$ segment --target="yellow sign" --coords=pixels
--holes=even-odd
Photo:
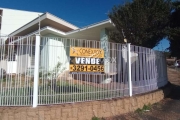
[[[84,57],[99,58],[104,58],[104,50],[102,49],[91,48],[79,47],[70,47],[70,56],[79,57]]]
[[[104,72],[104,65],[76,65],[78,64],[72,65],[71,63],[70,68],[70,72]]]
[[[94,72],[98,73],[96,72],[103,73],[104,71],[104,50],[102,49],[91,48],[79,47],[70,47],[70,72]]]

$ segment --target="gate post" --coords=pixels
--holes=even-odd
[[[36,39],[34,40],[36,40],[35,44],[36,42],[35,47],[35,60],[34,75],[34,81],[33,96],[33,107],[37,107],[38,101],[38,88],[39,74],[39,65],[40,51],[40,35],[38,34],[36,34]]]
[[[131,73],[131,54],[130,43],[127,43],[127,57],[128,71],[128,76],[129,90],[129,95],[131,98],[132,94],[132,86]]]

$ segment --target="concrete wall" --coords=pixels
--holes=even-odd
[[[14,73],[18,72],[17,71],[17,61],[9,61],[6,59],[4,60],[0,60],[0,77],[2,77],[2,75]]]
[[[3,76],[4,74],[5,76],[7,69],[7,60],[0,60],[0,80]]]
[[[7,69],[6,73],[8,74],[17,73],[17,61],[7,61]]]
[[[105,117],[109,117],[127,113],[143,107],[146,103],[146,105],[150,103],[152,103],[150,104],[156,103],[163,99],[164,97],[170,93],[171,89],[170,87],[166,87],[166,88],[162,90],[158,90],[150,93],[134,96],[130,98],[129,97],[125,98],[120,98],[109,100],[95,101],[89,102],[85,102],[70,104],[55,105],[49,106],[51,105],[45,106],[38,106],[37,108],[27,107],[0,107],[0,119],[5,120],[91,120],[93,116],[96,116],[100,118]]]
[[[44,38],[41,40],[41,56],[40,60],[41,58],[40,66],[45,69],[45,70],[50,71],[54,69],[58,63],[58,62],[62,64],[61,68],[65,68],[67,71],[69,68],[69,49],[68,51],[69,42],[64,40],[61,40],[61,38],[54,38],[53,37],[58,37],[57,36],[53,36],[52,38],[49,37],[52,35],[46,35],[50,38]]]
[[[6,71],[7,71],[7,60],[0,60],[0,68],[1,68]]]
[[[19,28],[26,24],[39,16],[37,15],[39,14],[41,15],[43,13],[33,12],[19,10],[9,9],[4,8],[0,8],[2,10],[3,10],[1,25],[2,25],[1,28],[1,35],[7,35]]]
[[[49,39],[49,47],[50,45],[49,50],[49,61],[51,61],[49,64],[50,67],[53,68],[57,65],[58,61],[59,62],[63,65],[60,67],[65,68],[67,69],[69,66],[69,62],[67,54],[68,51],[66,51],[66,47],[63,42],[64,41],[59,41],[51,39]]]
[[[31,61],[30,53],[31,53],[29,49],[30,49],[28,45],[20,45],[22,46],[18,46],[17,51],[17,73],[25,73],[28,67],[29,68],[31,65],[30,66]]]
[[[40,52],[40,59],[41,63],[40,61],[40,66],[42,69],[49,70],[49,57],[48,59],[49,51],[48,42],[47,39],[46,41],[44,37],[42,40],[41,38],[41,42],[40,45],[41,43]]]

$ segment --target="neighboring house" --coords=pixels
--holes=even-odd
[[[34,12],[19,10],[4,8],[0,8],[0,42],[1,46],[0,47],[1,51],[0,52],[4,51],[1,49],[4,42],[7,38],[8,35],[12,32],[16,30],[29,22],[38,17],[38,15],[42,15],[43,13],[38,12]],[[11,56],[13,56],[6,59],[8,60],[1,60],[0,63],[1,68],[5,68],[3,69],[7,72],[5,73],[15,73],[16,71],[16,65],[17,67],[15,60],[16,62],[17,55],[16,57],[16,53],[12,53]],[[4,58],[4,54],[3,56],[1,52],[0,54],[0,59]],[[3,66],[5,67],[2,67]],[[12,69],[13,68],[15,69]]]
[[[44,13],[37,12],[33,12],[20,10],[10,9],[4,8],[0,8],[0,36],[6,36],[10,34],[12,32],[16,30],[29,22],[38,17],[38,15],[42,15]]]
[[[1,66],[0,68],[5,68],[2,70],[7,72],[5,73],[16,73],[17,66],[15,60],[16,62],[17,55],[16,57],[16,53],[12,53],[11,56],[13,57],[10,57],[5,60],[1,60],[6,57],[2,54],[3,49],[2,49],[4,42],[7,38],[8,35],[12,32],[16,30],[22,26],[26,24],[34,19],[38,17],[38,15],[42,15],[42,13],[38,12],[34,12],[19,10],[4,8],[0,8],[0,46],[0,60],[1,58],[0,65]],[[2,71],[1,69],[0,71]],[[15,69],[12,69],[13,68]]]

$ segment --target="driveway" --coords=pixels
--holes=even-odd
[[[168,76],[169,80],[173,87],[171,94],[166,98],[160,102],[155,104],[151,105],[149,110],[141,112],[137,111],[136,112],[123,115],[109,118],[105,119],[108,120],[180,120],[180,71],[177,71],[171,68],[168,68]]]

